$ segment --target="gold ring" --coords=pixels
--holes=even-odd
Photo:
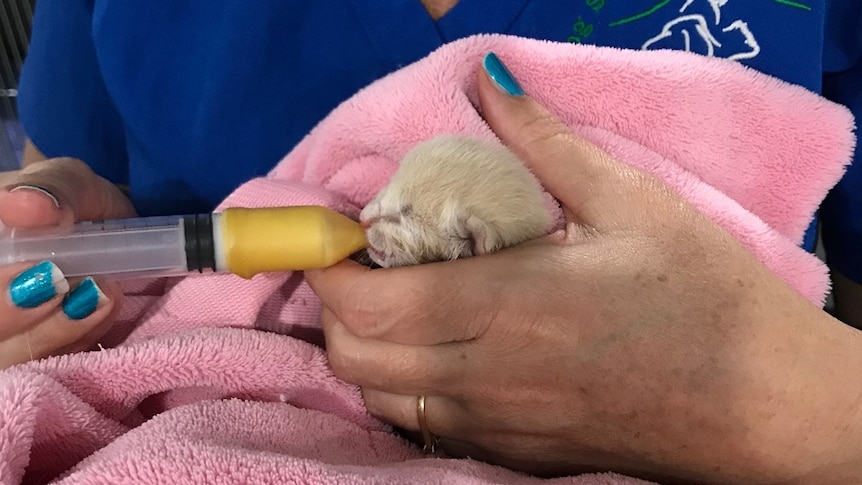
[[[433,435],[428,428],[426,417],[426,395],[419,395],[417,402],[417,416],[419,427],[423,437],[424,444],[423,451],[433,454],[437,453],[438,438]]]

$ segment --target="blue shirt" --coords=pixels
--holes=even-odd
[[[31,44],[20,84],[19,107],[24,129],[46,156],[72,156],[85,160],[96,172],[117,183],[129,185],[133,203],[142,215],[209,211],[241,182],[266,173],[330,110],[370,82],[424,56],[444,43],[477,33],[503,33],[558,41],[643,49],[674,48],[731,59],[825,95],[862,114],[862,10],[854,0],[462,0],[439,21],[432,21],[418,0],[363,2],[356,0],[174,0],[169,6],[136,0],[38,0]],[[862,281],[862,168],[856,163],[824,203],[819,218],[832,265],[853,280]],[[813,248],[817,226],[813,220],[804,247]]]

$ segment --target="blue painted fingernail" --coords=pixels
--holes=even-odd
[[[69,290],[69,286],[62,271],[53,263],[49,261],[43,261],[18,275],[11,282],[9,288],[9,295],[12,302],[20,308],[32,308],[36,307],[60,294],[66,294]]]
[[[66,297],[63,302],[63,310],[67,317],[73,320],[79,320],[87,317],[93,313],[97,308],[100,301],[106,300],[106,298],[92,278],[89,277],[82,280]]]
[[[485,57],[483,61],[483,66],[486,71],[497,87],[507,94],[513,96],[523,96],[525,93],[519,84],[515,79],[511,73],[497,56],[493,52],[489,52]]]

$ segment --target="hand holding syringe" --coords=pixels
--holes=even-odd
[[[254,209],[233,208],[214,214],[141,218],[79,223],[72,225],[37,229],[5,228],[0,231],[0,266],[23,261],[52,260],[67,277],[105,275],[121,278],[178,275],[196,271],[227,271],[249,279],[260,272],[301,270],[327,267],[366,247],[365,234],[359,224],[336,212],[320,206],[304,206]]]

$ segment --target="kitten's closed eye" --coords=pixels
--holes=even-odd
[[[359,218],[360,225],[364,228],[367,229],[379,222],[397,223],[401,221],[401,217],[404,215],[404,211],[390,211],[385,208],[381,202],[376,201],[364,208],[361,212]],[[408,205],[404,208],[409,208],[409,212],[412,212],[412,205]]]

